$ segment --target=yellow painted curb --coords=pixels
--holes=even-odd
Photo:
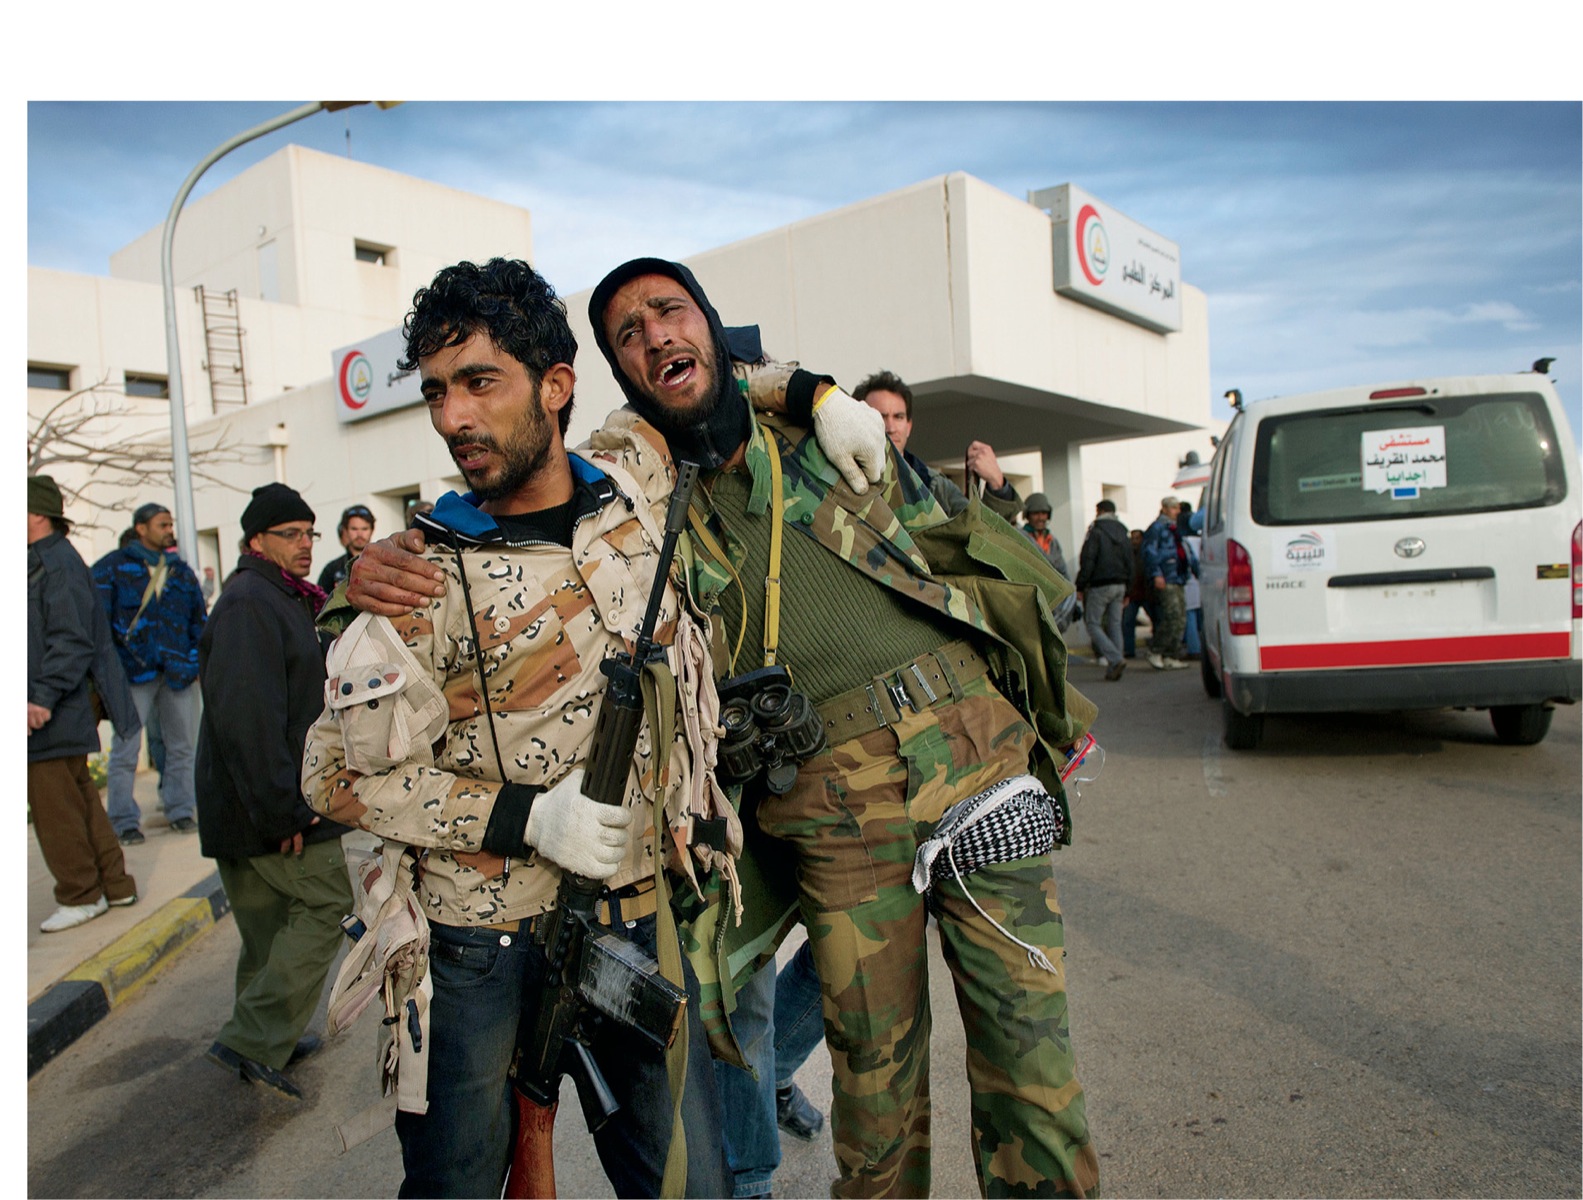
[[[215,925],[213,907],[207,898],[180,897],[172,901],[66,976],[66,980],[98,983],[103,988],[108,1004],[112,1007],[157,973],[173,957],[170,953]]]

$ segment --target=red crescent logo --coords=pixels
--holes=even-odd
[[[361,351],[354,350],[343,359],[338,378],[339,392],[344,403],[354,410],[362,408],[367,402],[366,398],[360,400],[353,397],[349,381],[349,375],[352,368],[358,360],[366,358]]]
[[[1102,275],[1097,276],[1090,266],[1086,252],[1086,231],[1088,223],[1092,220],[1099,220],[1099,215],[1093,205],[1083,205],[1078,215],[1075,232],[1078,261],[1085,276],[1093,286],[1100,286],[1103,281]]]

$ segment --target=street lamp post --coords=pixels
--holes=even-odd
[[[164,226],[161,259],[173,465],[173,477],[176,527],[179,532],[178,551],[189,566],[197,569],[195,554],[196,528],[175,302],[172,256],[174,234],[177,220],[189,193],[208,168],[229,152],[257,138],[321,111],[332,111],[366,102],[332,102],[319,101],[306,104],[234,136],[211,151],[190,173],[175,196]],[[382,108],[391,102],[381,102]]]

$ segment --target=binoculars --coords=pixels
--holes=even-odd
[[[807,697],[793,689],[787,669],[771,665],[735,677],[720,684],[722,738],[718,747],[717,776],[726,785],[747,784],[763,773],[768,790],[777,796],[791,790],[799,764],[828,748],[821,718]]]

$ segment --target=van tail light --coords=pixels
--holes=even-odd
[[[1227,597],[1229,632],[1233,635],[1251,635],[1256,633],[1253,572],[1251,558],[1247,550],[1234,540],[1227,539]],[[1577,560],[1579,543],[1574,539],[1574,564]],[[1579,570],[1574,565],[1574,580],[1578,580]],[[1577,588],[1575,583],[1574,592],[1576,601]]]
[[[1583,619],[1583,522],[1575,527],[1572,538],[1571,559],[1572,601],[1572,620]]]

